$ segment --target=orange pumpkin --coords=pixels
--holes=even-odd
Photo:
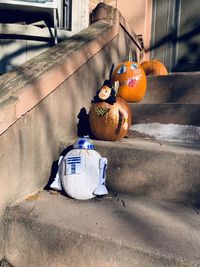
[[[142,67],[147,76],[150,75],[167,75],[168,73],[168,72],[164,64],[159,61],[160,60],[155,59],[154,60],[146,61],[145,61],[141,63],[141,67]]]
[[[131,124],[131,112],[129,107],[127,103],[122,98],[118,97],[116,97],[116,101],[113,105],[106,102],[93,103],[89,113],[89,118],[90,128],[95,137],[101,140],[105,140],[114,141],[122,139],[126,134],[127,134]]]
[[[112,82],[119,82],[118,95],[124,99],[128,102],[138,102],[142,100],[146,92],[147,81],[146,80],[146,76],[143,70],[138,63],[130,61],[126,61],[118,65],[114,71],[112,77]]]

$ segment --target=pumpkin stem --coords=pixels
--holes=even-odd
[[[119,81],[115,81],[114,84],[114,89],[116,93],[116,95],[117,95],[119,87]]]
[[[109,80],[111,81],[114,68],[114,63],[112,63],[112,64],[109,75]]]
[[[133,59],[132,52],[131,45],[129,45],[129,50],[128,61],[131,61],[132,63]]]

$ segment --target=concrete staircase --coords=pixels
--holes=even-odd
[[[158,76],[156,77],[152,76],[148,77],[147,90],[146,96],[141,103],[137,104],[131,104],[131,107],[133,115],[133,120],[134,124],[141,123],[145,122],[146,123],[156,122],[165,124],[172,123],[184,125],[189,125],[200,126],[200,121],[199,117],[200,111],[200,97],[199,88],[200,72],[195,72],[193,73],[176,73],[165,76]]]
[[[88,201],[76,201],[61,195],[52,195],[47,192],[41,192],[36,200],[30,201],[24,201],[12,207],[7,211],[6,222],[6,251],[9,261],[15,266],[25,267],[32,266],[49,266],[64,267],[68,266],[72,267],[83,266],[91,267],[95,266],[100,267],[104,266],[109,267],[118,266],[122,267],[133,266],[139,267],[184,266],[199,266],[200,261],[199,257],[200,245],[200,228],[199,211],[190,207],[161,201],[157,202],[149,199],[139,198],[129,195],[119,194],[115,196],[111,195],[103,199],[95,199]]]
[[[135,131],[164,140],[174,140],[178,142],[183,141],[193,143],[200,143],[200,121],[199,117],[200,111],[200,99],[199,88],[200,72],[195,72],[193,73],[176,73],[165,76],[152,77],[148,77],[147,93],[144,99],[141,103],[131,104],[131,108],[133,116],[133,123],[132,131],[133,136]]]
[[[6,242],[5,255],[12,265],[22,267],[56,266],[60,267],[73,266],[121,267],[138,266],[144,267],[181,266],[200,266],[200,144],[198,139],[194,142],[172,142],[160,140],[142,133],[136,133],[132,130],[129,137],[119,142],[109,142],[95,141],[96,150],[109,159],[109,165],[107,176],[107,182],[110,192],[108,196],[87,201],[77,201],[51,191],[42,191],[31,198],[14,204],[5,211],[5,238]],[[200,96],[198,90],[200,78],[200,73],[174,74],[168,76],[148,78],[148,87],[147,94],[143,102],[138,104],[131,104],[134,123],[146,123],[153,122],[165,124],[173,123],[198,127],[200,122],[199,111]],[[75,140],[61,141],[60,146],[60,152]]]

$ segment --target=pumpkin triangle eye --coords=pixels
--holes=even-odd
[[[122,74],[126,72],[126,66],[124,65],[122,65],[117,72],[117,74]]]
[[[138,68],[137,64],[132,64],[131,67],[132,70],[136,69],[137,68]]]

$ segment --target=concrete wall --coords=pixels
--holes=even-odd
[[[133,49],[136,50],[135,44],[131,42],[130,37],[119,24],[119,16],[112,26],[102,22],[95,23],[86,30],[67,41],[63,42],[24,64],[20,70],[3,75],[0,82],[0,93],[1,97],[0,106],[0,111],[1,115],[0,126],[1,133],[0,140],[0,167],[1,171],[0,184],[0,219],[4,208],[14,202],[24,198],[28,195],[44,187],[48,181],[51,172],[52,162],[58,159],[60,148],[60,144],[77,135],[77,126],[78,120],[77,116],[83,107],[89,110],[90,102],[96,91],[109,76],[110,69],[113,63],[116,65],[127,58],[130,43],[132,43]],[[0,246],[0,258],[4,255],[3,246]],[[0,228],[0,241],[3,240],[3,230]]]

